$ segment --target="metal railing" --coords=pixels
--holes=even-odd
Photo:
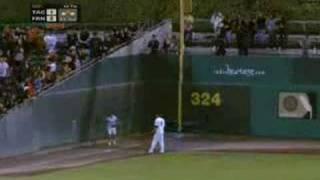
[[[319,30],[318,34],[320,34],[320,21],[316,20],[289,20],[288,22],[287,20],[287,25],[290,26],[297,25],[298,28],[300,26],[299,30],[300,29],[301,29],[303,34],[304,36],[304,34],[308,34],[308,25],[313,25],[311,26],[318,25],[319,25],[318,30]],[[202,18],[197,18],[193,21],[196,23],[206,23],[210,24],[210,19]],[[290,30],[288,33],[290,34]]]

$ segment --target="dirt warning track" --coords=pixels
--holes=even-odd
[[[124,159],[146,155],[146,151],[149,145],[150,137],[141,137],[137,138],[130,138],[121,140],[121,144],[114,148],[108,148],[103,140],[96,144],[76,145],[63,147],[56,149],[45,150],[31,154],[15,157],[0,159],[0,176],[27,176],[59,170],[81,167],[98,163]],[[241,137],[213,137],[193,135],[185,135],[181,138],[174,134],[169,134],[166,138],[167,151],[175,153],[184,152],[239,152],[262,153],[289,153],[320,154],[320,141],[286,140],[278,140]]]

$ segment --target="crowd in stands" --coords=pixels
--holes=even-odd
[[[95,32],[84,30],[79,31],[63,30],[52,30],[41,27],[31,27],[19,28],[5,27],[1,33],[0,40],[0,115],[2,115],[15,106],[21,103],[26,99],[35,97],[44,89],[52,85],[56,82],[64,78],[82,67],[86,64],[94,61],[107,54],[115,47],[131,40],[136,34],[139,28],[135,25],[128,26],[110,30],[112,31]]]
[[[210,22],[212,26],[214,37],[214,41],[215,51],[217,55],[225,55],[226,51],[225,48],[230,47],[236,46],[239,51],[239,55],[248,55],[248,48],[256,47],[263,48],[269,47],[270,48],[276,48],[280,49],[286,48],[287,38],[286,22],[285,18],[281,17],[277,17],[274,15],[268,16],[268,17],[261,14],[256,17],[252,18],[242,17],[239,15],[235,17],[231,17],[225,16],[219,12],[214,12],[211,18]],[[193,39],[193,28],[194,20],[192,15],[185,15],[185,41],[186,45],[191,44]]]
[[[248,55],[248,48],[257,47],[265,48],[267,47],[275,49],[280,49],[286,48],[287,37],[286,28],[286,20],[282,17],[276,17],[274,14],[268,17],[261,14],[254,18],[244,18],[240,16],[233,18],[224,17],[221,13],[214,13],[212,16],[210,21],[213,27],[213,30],[216,37],[215,40],[215,44],[217,49],[216,52],[217,55],[225,55],[225,47],[229,47],[235,43],[236,43],[238,49],[239,55]]]
[[[153,34],[151,39],[148,43],[148,47],[150,51],[150,54],[166,53],[178,53],[178,40],[176,36],[175,35],[169,36],[165,38],[162,44],[160,42],[157,36],[158,35]]]

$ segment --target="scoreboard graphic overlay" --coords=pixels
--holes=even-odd
[[[34,23],[75,23],[79,22],[80,16],[80,9],[79,5],[73,4],[58,5],[54,5],[44,4],[45,5],[39,4],[32,4],[31,7],[31,21]]]

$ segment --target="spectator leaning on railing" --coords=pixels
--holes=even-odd
[[[194,19],[192,15],[193,14],[189,14],[185,16],[184,21],[184,35],[185,43],[187,44],[191,44],[193,39],[193,27]]]
[[[156,35],[154,34],[153,33],[152,38],[149,42],[148,45],[149,50],[150,48],[150,53],[153,54],[157,54],[159,51],[160,44],[159,40],[158,40]]]
[[[223,23],[224,17],[221,12],[214,12],[211,17],[210,22],[212,25],[213,30],[214,34],[214,36],[219,36],[221,28],[225,25]]]
[[[171,36],[167,36],[167,37],[164,41],[162,49],[164,53],[178,53],[178,41],[176,36],[174,34],[171,38]]]
[[[98,37],[98,36],[97,32],[94,32],[92,37],[89,42],[90,53],[90,57],[93,58],[97,58],[102,56],[103,44],[102,39]]]

